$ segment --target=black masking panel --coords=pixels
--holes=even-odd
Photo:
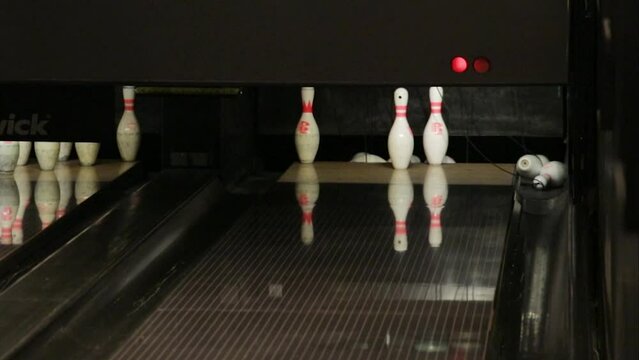
[[[182,1],[160,0],[89,0],[80,2],[71,0],[2,0],[0,15],[0,40],[2,44],[0,82],[98,82],[214,84],[297,84],[301,83],[362,84],[561,84],[567,82],[569,15],[568,0],[493,0],[481,2],[469,0],[427,1],[401,0],[326,0],[313,2],[296,0],[200,0]],[[471,60],[470,69],[460,75],[450,71],[450,59],[459,55]],[[472,58],[485,57],[490,60],[491,70],[481,75],[472,69]]]

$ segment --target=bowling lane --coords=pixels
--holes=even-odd
[[[0,261],[28,241],[54,222],[64,216],[75,207],[96,193],[99,189],[119,176],[132,167],[135,163],[126,163],[118,161],[102,160],[94,166],[84,167],[77,160],[58,163],[53,171],[41,171],[36,163],[16,167],[13,174],[0,175],[0,205],[3,215],[1,223],[2,230],[0,238]]]
[[[261,196],[179,281],[151,314],[113,354],[112,359],[301,358],[305,359],[398,358],[483,359],[508,222],[512,208],[513,195],[510,176],[490,165],[457,164],[440,167],[414,166],[408,171],[395,171],[382,164],[318,163],[314,165],[293,165],[267,194]]]

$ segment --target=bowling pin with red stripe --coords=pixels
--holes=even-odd
[[[414,194],[413,185],[407,169],[395,169],[391,177],[388,189],[388,200],[395,218],[395,233],[393,245],[396,252],[406,252],[408,245],[406,219],[414,198]]]
[[[448,144],[448,133],[447,128],[442,116],[443,92],[443,87],[430,87],[429,92],[431,112],[428,120],[424,129],[423,140],[423,144],[428,163],[432,165],[441,165],[446,155]]]
[[[408,95],[408,91],[404,88],[397,88],[394,94],[394,98],[396,114],[394,122],[388,137],[388,150],[392,164],[395,169],[407,169],[410,163],[414,148],[414,141],[413,134],[407,119]]]
[[[435,248],[441,245],[443,236],[441,218],[441,214],[447,200],[448,194],[448,185],[446,176],[444,170],[441,166],[435,166],[429,165],[426,171],[423,188],[423,193],[424,199],[430,212],[430,218],[429,241],[430,245]]]
[[[135,86],[123,86],[124,112],[117,128],[117,144],[122,160],[127,161],[135,161],[140,144],[140,131],[139,124],[134,111],[135,93]]]
[[[319,129],[313,114],[313,104],[315,91],[313,87],[302,87],[301,92],[303,112],[299,121],[298,122],[295,133],[295,143],[297,152],[301,163],[313,163],[318,150],[320,139]]]

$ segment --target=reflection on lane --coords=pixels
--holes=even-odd
[[[450,166],[436,166],[394,171],[382,165],[371,166],[358,175],[366,181],[383,178],[374,169],[389,175],[382,183],[348,183],[331,181],[318,163],[295,168],[294,184],[281,182],[268,193],[260,196],[222,238],[216,239],[201,261],[179,281],[175,288],[116,353],[114,359],[145,358],[213,358],[221,354],[234,358],[349,359],[404,358],[481,359],[484,352],[508,219],[512,208],[512,191],[509,186],[463,185],[447,174]],[[414,202],[415,186],[423,193],[424,201]],[[445,239],[439,225],[445,205]],[[300,208],[303,215],[300,232]],[[359,163],[353,169],[362,169]]]
[[[13,174],[0,174],[0,226],[1,230],[0,241],[0,260],[9,254],[13,249],[32,237],[56,220],[61,218],[71,209],[96,193],[100,187],[100,174],[95,167],[80,167],[73,163],[65,162],[58,164],[53,171],[41,171],[36,166],[17,166]],[[119,163],[102,165],[108,171],[118,170],[116,176],[122,172]],[[32,197],[36,206],[30,206]]]
[[[443,234],[441,218],[441,213],[445,205],[448,198],[448,185],[446,176],[442,166],[436,165],[427,168],[424,180],[423,189],[423,196],[430,213],[430,227],[428,239],[431,246],[435,248],[440,247],[443,239]]]
[[[414,189],[408,171],[395,169],[392,174],[388,188],[388,200],[395,218],[395,233],[393,245],[396,252],[405,252],[408,248],[408,232],[406,222],[408,213],[413,201],[414,195]]]
[[[319,190],[320,192],[318,177],[317,173],[313,164],[301,164],[298,170],[295,191],[297,200],[302,212],[301,241],[306,245],[311,245],[314,238],[313,211],[319,196]]]
[[[12,227],[16,217],[16,213],[19,205],[19,200],[18,189],[12,175],[4,173],[0,175],[0,205],[1,217],[0,221],[1,225],[1,232],[0,243],[3,245],[12,245]]]

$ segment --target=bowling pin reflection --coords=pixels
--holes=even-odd
[[[314,238],[313,215],[313,211],[319,196],[319,192],[320,188],[317,173],[313,164],[300,164],[298,168],[295,191],[297,200],[302,212],[301,239],[306,246],[312,244]]]
[[[0,210],[1,214],[0,223],[1,230],[0,243],[3,245],[10,245],[13,243],[12,236],[12,228],[16,215],[19,204],[19,195],[17,186],[13,177],[11,174],[0,174]]]
[[[408,246],[407,235],[406,219],[414,197],[414,192],[413,185],[407,169],[395,169],[392,174],[388,188],[388,200],[395,218],[395,235],[393,244],[395,251],[400,252],[406,251]]]
[[[23,229],[23,220],[26,209],[30,203],[32,194],[32,189],[31,180],[27,168],[20,166],[14,170],[14,179],[18,188],[19,198],[19,205],[13,225],[12,234],[13,232],[13,244],[19,245],[23,243],[24,238]]]
[[[53,171],[41,171],[38,177],[35,188],[34,195],[35,201],[40,219],[42,224],[42,229],[47,228],[55,219],[56,212],[60,199],[60,191],[57,179]]]
[[[98,191],[100,186],[97,172],[94,167],[83,167],[85,166],[79,168],[75,186],[75,192],[76,204],[78,205],[90,197]]]
[[[57,179],[59,184],[60,199],[56,213],[56,219],[58,219],[65,215],[67,207],[73,193],[72,180],[71,168],[67,163],[63,162],[58,164],[54,170]]]
[[[443,236],[442,232],[441,213],[446,203],[448,195],[448,185],[446,176],[442,166],[438,165],[430,165],[427,169],[425,176],[423,188],[423,193],[424,199],[430,212],[430,219],[429,242],[432,247],[436,248],[441,245]]]

